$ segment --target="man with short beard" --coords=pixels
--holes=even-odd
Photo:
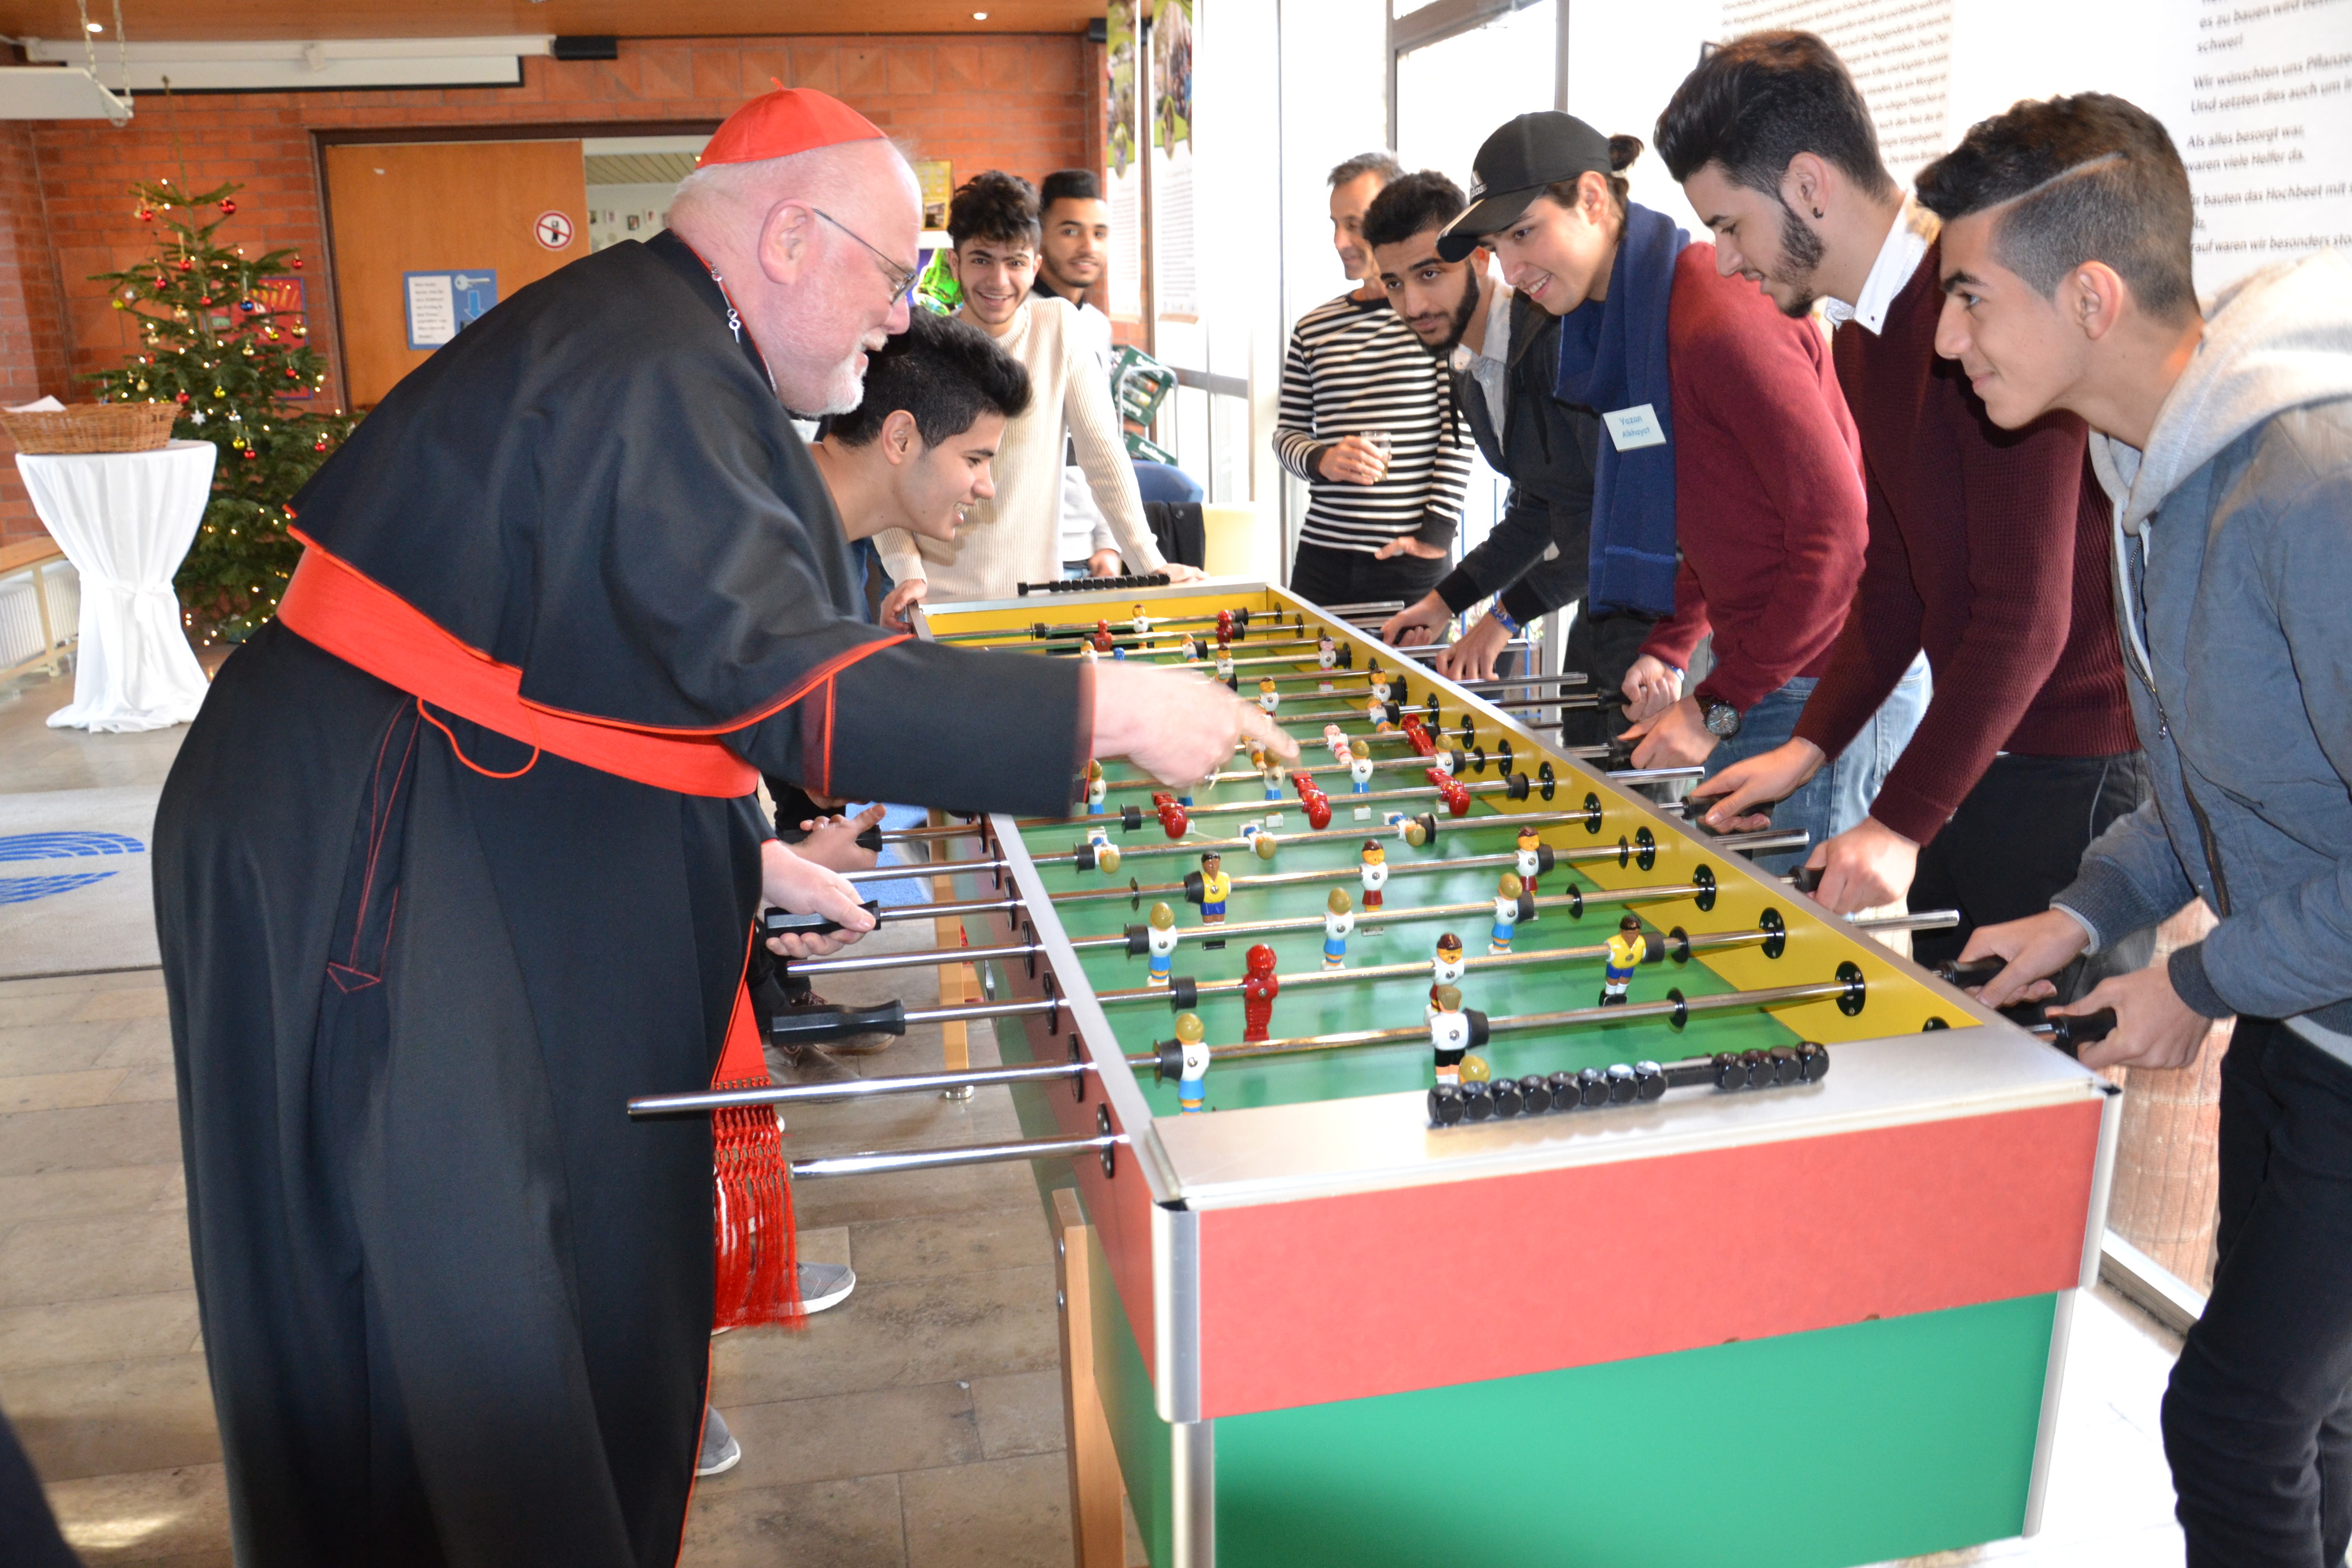
[[[821,793],[1024,813],[1065,811],[1089,756],[1125,753],[1171,783],[1202,778],[1249,734],[1294,757],[1291,741],[1223,689],[1139,667],[994,657],[885,635],[856,620],[843,531],[791,416],[856,408],[867,354],[905,326],[921,209],[913,172],[876,127],[825,94],[780,89],[739,110],[713,135],[657,238],[611,246],[517,293],[402,381],[294,500],[303,554],[276,618],[228,658],[179,752],[158,809],[153,888],[175,1053],[194,1276],[237,1562],[248,1568],[373,1563],[665,1568],[675,1561],[697,1463],[712,1326],[789,1319],[795,1279],[773,1118],[733,1122],[726,1210],[715,1204],[712,1122],[632,1123],[628,1097],[767,1078],[741,978],[761,903],[870,930],[856,888],[775,840],[754,793],[762,769]],[[714,1227],[758,1268],[715,1270]],[[770,946],[798,956],[836,945],[795,934]]]
[[[1933,341],[1941,305],[1937,222],[1887,175],[1862,95],[1833,52],[1811,34],[1768,31],[1736,39],[1708,55],[1678,88],[1656,125],[1658,151],[1715,238],[1718,267],[1745,276],[1791,316],[1828,299],[1838,377],[1860,434],[1869,483],[1869,554],[1847,627],[1790,741],[1706,780],[1709,824],[1727,827],[1757,805],[1788,797],[1842,749],[1924,652],[1935,687],[1927,710],[1863,822],[1814,851],[1821,902],[1843,914],[1906,896],[1912,908],[1958,906],[1958,927],[1913,938],[1922,962],[1956,956],[1975,927],[2040,913],[2069,881],[2088,841],[2140,801],[2145,778],[2111,625],[2107,501],[2086,464],[2084,422],[2057,413],[2012,434],[1997,430],[1957,365],[1937,357]],[[2136,952],[2109,949],[2104,962],[2144,961],[2145,939]]]

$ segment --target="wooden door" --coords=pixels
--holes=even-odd
[[[333,145],[325,150],[337,298],[349,399],[355,409],[370,408],[433,350],[411,347],[412,320],[422,323],[424,340],[433,341],[447,329],[438,313],[450,301],[449,288],[433,275],[461,274],[457,314],[482,301],[481,274],[493,274],[499,301],[589,252],[583,148],[578,140]]]

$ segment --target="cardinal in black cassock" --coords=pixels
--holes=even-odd
[[[630,1095],[708,1086],[735,1007],[761,882],[758,770],[829,795],[1059,815],[1087,758],[1089,677],[1080,662],[967,654],[883,635],[856,621],[850,564],[827,495],[720,283],[684,242],[614,245],[518,293],[404,380],[295,500],[307,552],[281,615],[228,659],[176,759],[156,826],[155,897],[175,1044],[194,1265],[241,1564],[643,1566],[674,1561],[692,1483],[713,1311],[713,1136],[707,1122],[630,1123]],[[881,134],[833,99],[795,92],[759,100],[749,158]]]

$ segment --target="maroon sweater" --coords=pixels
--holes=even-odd
[[[1794,733],[1836,758],[1892,690],[1912,658],[1924,647],[1936,686],[1928,709],[1871,810],[1882,823],[1918,843],[1932,840],[2000,750],[2051,757],[2107,756],[2136,750],[2112,610],[2109,571],[2110,506],[2087,465],[2085,425],[2073,414],[2052,415],[2013,434],[1993,427],[1958,363],[1937,356],[1932,343],[1943,301],[1939,246],[1932,246],[1891,308],[1881,335],[1850,322],[1836,332],[1832,358],[1860,434],[1868,480],[1868,550],[1852,614]]]
[[[1833,375],[1828,342],[1811,319],[1790,320],[1747,280],[1717,275],[1713,245],[1698,241],[1680,253],[1669,304],[1669,368],[1675,431],[1678,567],[1675,614],[1656,626],[1642,651],[1684,669],[1698,639],[1712,628],[1716,665],[1696,692],[1702,703],[1719,699],[1743,713],[1794,676],[1821,674],[1830,662],[1863,568],[1867,523],[1857,436]]]

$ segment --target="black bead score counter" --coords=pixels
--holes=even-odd
[[[991,818],[931,834],[934,857],[960,864],[954,904],[988,999],[959,1014],[992,1028],[1003,1066],[906,1082],[1010,1084],[1027,1135],[1019,1145],[920,1155],[927,1163],[1034,1155],[1041,1186],[1074,1186],[1092,1239],[1092,1372],[1150,1561],[1163,1568],[1740,1563],[1744,1568],[1876,1563],[2031,1532],[2038,1522],[2074,1300],[2095,1277],[2119,1103],[2103,1080],[1559,747],[1557,730],[1526,723],[1276,586],[1215,581],[923,608],[920,633],[999,656],[1183,663],[1273,706],[1302,752],[1284,771],[1240,755],[1211,782],[1172,787],[1108,762],[1060,821]],[[893,1167],[891,1155],[802,1161],[795,1176]]]

